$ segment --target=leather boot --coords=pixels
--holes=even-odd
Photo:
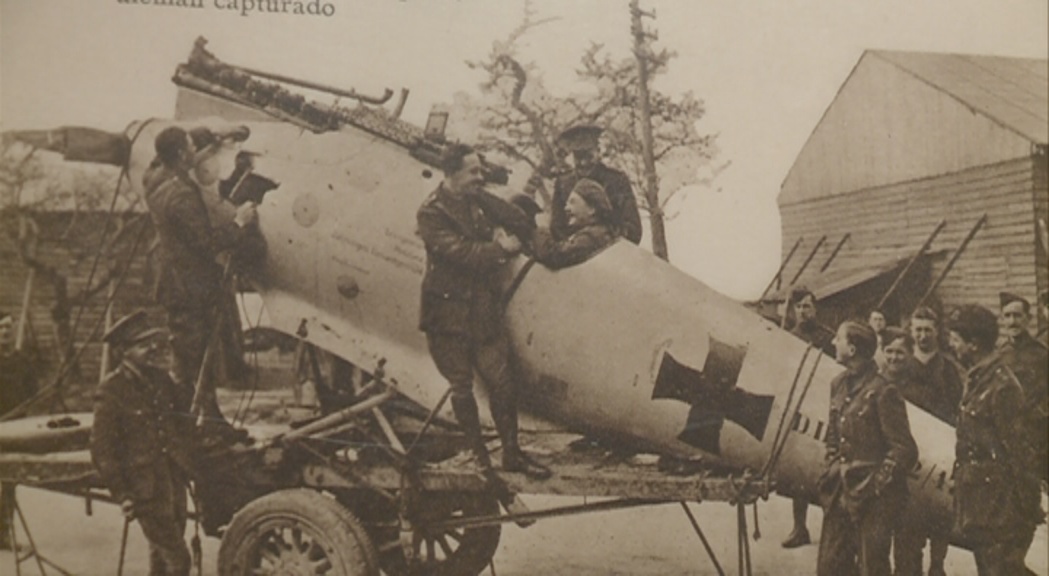
[[[460,397],[452,396],[451,401],[454,414],[467,439],[470,448],[474,454],[482,470],[491,470],[492,466],[490,457],[481,431],[478,408],[476,401],[472,396]]]

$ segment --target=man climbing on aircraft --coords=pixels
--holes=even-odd
[[[179,127],[172,126],[161,131],[155,139],[156,157],[143,176],[145,199],[154,223],[159,241],[158,263],[160,267],[155,296],[167,313],[168,328],[171,334],[174,359],[173,371],[179,384],[192,390],[200,374],[206,351],[215,331],[217,313],[225,295],[224,269],[215,259],[220,252],[235,249],[248,242],[249,228],[257,219],[255,205],[249,201],[239,206],[232,221],[212,225],[199,187],[190,175],[197,162],[194,146],[188,133]],[[222,416],[213,395],[203,403],[204,413],[213,430],[228,432],[231,428]]]
[[[422,285],[420,329],[426,333],[430,353],[439,371],[450,383],[453,410],[481,467],[490,471],[491,461],[481,433],[478,408],[473,392],[474,371],[478,373],[488,388],[492,416],[502,443],[503,471],[520,472],[539,479],[551,476],[550,470],[527,456],[518,445],[517,401],[518,383],[511,368],[509,342],[500,310],[497,274],[521,248],[520,240],[495,225],[476,199],[484,182],[484,161],[470,146],[455,144],[447,149],[442,159],[443,181],[419,208],[417,215],[418,232],[425,244],[427,263]]]

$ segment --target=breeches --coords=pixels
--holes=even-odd
[[[427,337],[430,353],[439,372],[450,384],[453,403],[458,398],[473,398],[473,383],[475,370],[486,386],[489,394],[492,416],[498,426],[511,418],[516,422],[517,387],[510,360],[509,341],[503,333],[486,342],[476,342],[468,336],[456,334],[428,333]]]
[[[973,548],[973,553],[976,563],[979,576],[997,576],[1022,575],[1026,573],[1025,562],[1025,557],[1033,538],[1034,526],[1011,531],[1008,537],[992,542],[976,544]]]
[[[185,530],[187,515],[186,495],[184,486],[170,477],[157,477],[157,497],[141,505],[136,502],[136,510],[137,520],[149,544],[149,552],[150,576],[188,576],[191,566],[191,557],[183,536]]]
[[[817,576],[890,576],[892,572],[889,559],[893,533],[904,499],[898,496],[881,496],[872,501],[859,519],[854,520],[838,500],[825,512],[821,533],[817,567]]]

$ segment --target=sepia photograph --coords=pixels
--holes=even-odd
[[[0,575],[634,576],[691,575],[1049,576],[1049,7],[1044,0],[827,1],[537,0],[0,0]]]

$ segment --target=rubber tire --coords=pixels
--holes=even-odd
[[[397,554],[383,555],[382,569],[391,576],[476,576],[484,572],[489,565],[497,550],[501,536],[501,525],[495,525],[467,530],[462,541],[451,558],[443,561],[437,566],[424,567],[420,570],[407,570],[403,555]],[[461,510],[464,516],[486,516],[499,514],[500,509],[496,499],[480,494],[454,493],[453,498],[465,498],[467,503]],[[431,494],[432,497],[440,497],[440,494]],[[421,502],[425,505],[426,495]]]
[[[310,489],[291,489],[272,493],[254,500],[237,512],[222,538],[218,556],[218,572],[220,576],[243,576],[247,574],[261,541],[260,535],[268,523],[291,521],[324,547],[332,566],[328,574],[335,576],[379,576],[378,556],[375,547],[362,524],[350,511],[334,499]]]

